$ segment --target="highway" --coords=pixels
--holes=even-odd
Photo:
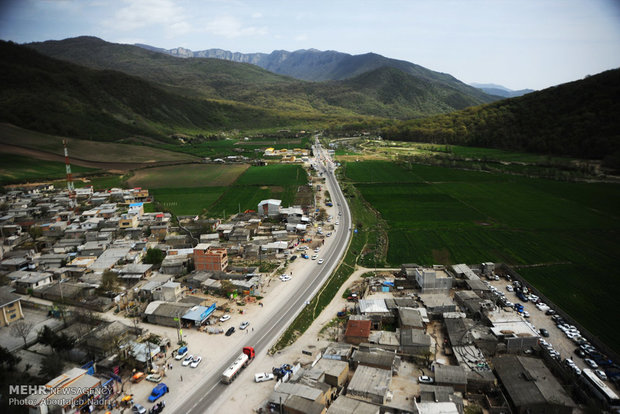
[[[322,249],[323,264],[318,272],[310,271],[304,277],[307,283],[301,284],[291,295],[292,300],[284,301],[280,308],[272,310],[268,323],[261,326],[254,325],[255,330],[248,338],[246,344],[254,347],[258,355],[273,344],[303,308],[306,302],[314,296],[336,268],[346,251],[351,235],[351,213],[334,174],[335,166],[319,143],[317,138],[313,150],[316,159],[314,163],[326,179],[325,183],[337,211],[341,211],[342,215],[333,217],[340,222],[338,230],[333,233],[332,242]],[[240,348],[230,352],[231,356],[220,364],[209,370],[210,373],[180,407],[174,407],[174,412],[191,413],[203,413],[208,411],[210,406],[226,391],[235,386],[235,382],[229,385],[225,385],[220,382],[221,373],[230,365],[241,351]]]

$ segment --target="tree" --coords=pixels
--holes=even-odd
[[[39,373],[39,375],[45,379],[52,379],[56,377],[62,373],[64,368],[64,361],[56,355],[50,354],[43,359],[41,363],[41,367]]]
[[[74,337],[73,337],[63,333],[59,335],[55,335],[54,342],[53,340],[52,348],[57,352],[70,351],[74,346],[76,341]]]
[[[143,261],[143,263],[148,264],[160,265],[162,262],[165,256],[164,252],[160,249],[156,248],[152,248],[148,249],[145,257]]]
[[[21,358],[16,356],[7,349],[1,346],[0,347],[0,366],[8,370],[12,370],[21,360]]]
[[[102,281],[100,286],[100,290],[105,291],[115,291],[118,281],[118,274],[110,270],[104,270],[102,277]]]
[[[55,339],[56,336],[54,332],[49,326],[45,325],[38,333],[38,342],[44,345],[47,345],[51,347],[54,343]]]
[[[11,336],[17,337],[21,337],[24,342],[24,347],[28,346],[27,345],[27,337],[35,325],[31,322],[22,320],[10,325],[10,332]]]

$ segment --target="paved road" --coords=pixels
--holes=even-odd
[[[336,268],[348,245],[351,233],[351,214],[343,194],[334,175],[335,166],[317,142],[313,148],[318,169],[322,172],[333,202],[343,214],[334,219],[340,222],[338,230],[334,232],[331,243],[321,251],[324,262],[319,271],[307,276],[307,283],[300,286],[291,295],[292,300],[287,302],[279,309],[275,310],[268,326],[255,327],[255,332],[248,338],[247,345],[253,344],[257,354],[266,349],[273,343],[301,310],[305,306],[305,302],[312,298]],[[234,381],[230,386],[220,383],[220,375],[242,350],[239,349],[227,360],[216,366],[210,371],[210,375],[203,380],[201,385],[181,406],[175,407],[174,412],[193,413],[205,413],[222,393],[235,385]]]

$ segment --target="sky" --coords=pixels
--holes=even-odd
[[[0,0],[0,39],[22,43],[69,38],[84,35],[96,36],[110,42],[131,44],[143,43],[162,48],[184,47],[195,51],[214,48],[246,53],[306,49],[333,50],[353,54],[373,52],[392,58],[406,60],[433,70],[451,74],[463,82],[496,83],[512,89],[541,89],[620,67],[620,0],[311,0]]]

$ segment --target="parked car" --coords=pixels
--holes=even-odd
[[[131,382],[134,383],[138,383],[145,379],[145,374],[142,372],[136,372],[131,378]]]
[[[183,366],[188,366],[193,360],[193,355],[189,355],[187,356],[186,356],[182,363]]]
[[[309,259],[309,256],[306,254],[302,254],[301,257],[305,259]]]
[[[230,336],[235,332],[235,328],[234,327],[230,327],[226,332],[225,334],[226,336]]]
[[[294,255],[290,257],[290,261],[292,262],[296,260],[298,258],[296,257],[298,256]]]
[[[323,264],[324,260],[323,259],[319,259],[317,263],[320,265]]]
[[[246,329],[249,325],[249,322],[247,321],[245,321],[241,323],[239,329],[242,330]]]
[[[274,379],[274,374],[264,372],[266,373],[259,373],[255,374],[255,382],[260,383],[260,382],[269,381]]]
[[[578,348],[576,349],[575,349],[574,353],[578,356],[582,358],[584,358],[586,355],[584,351],[582,349]]]
[[[547,329],[541,328],[539,331],[542,336],[545,337],[549,337],[549,333]]]
[[[230,319],[231,317],[230,315],[226,314],[222,316],[219,320],[220,322],[224,322]]]
[[[607,380],[608,378],[606,374],[603,370],[598,369],[594,371],[597,376],[602,380]]]
[[[169,390],[168,386],[164,383],[160,383],[154,387],[148,399],[149,402],[153,402],[164,395],[165,393],[169,392]]]
[[[552,309],[548,309],[545,313],[547,314],[545,315],[555,315],[556,313],[556,311]]]
[[[430,377],[425,375],[418,377],[419,383],[423,383],[430,384],[434,382],[434,380]]]
[[[180,360],[184,358],[188,351],[188,347],[186,346],[180,347],[176,354],[175,357],[176,360]]]
[[[584,362],[592,368],[594,369],[598,368],[598,365],[594,360],[587,358],[583,360],[585,361]]]
[[[146,380],[149,381],[158,383],[159,382],[162,380],[162,376],[159,374],[150,374],[146,376]]]
[[[311,257],[312,260],[316,260],[318,257],[318,255],[316,254]]]
[[[141,414],[146,414],[147,412],[146,408],[140,404],[136,403],[135,403],[132,408],[132,413]]]
[[[514,290],[513,286],[509,285],[507,285],[506,288],[507,291],[511,292],[515,291]]]
[[[193,368],[197,368],[197,367],[200,363],[202,361],[202,357],[200,356],[195,356],[190,364],[190,367]]]
[[[292,280],[292,277],[291,277],[287,275],[281,275],[279,278],[280,280],[284,282]]]

